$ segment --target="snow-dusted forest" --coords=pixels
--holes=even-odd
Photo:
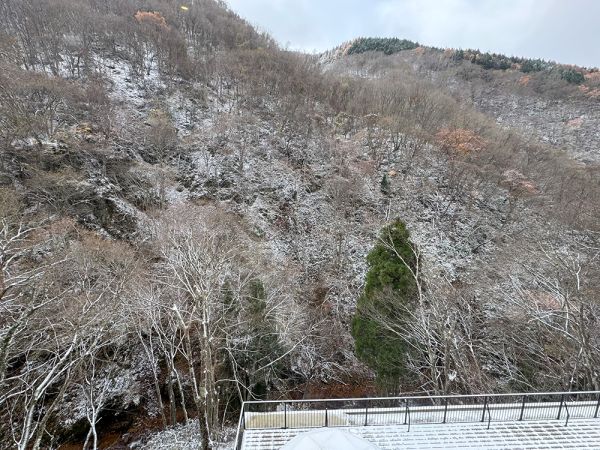
[[[543,390],[600,389],[600,78],[597,71],[534,61],[430,48],[406,41],[356,40],[319,56],[287,51],[216,0],[197,0],[187,7],[173,0],[0,0],[0,449],[228,448],[242,400],[347,397],[423,392],[439,394]]]

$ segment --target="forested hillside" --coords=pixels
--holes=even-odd
[[[405,40],[363,39],[319,56],[286,51],[216,0],[197,0],[192,4],[169,0],[0,0],[0,449],[111,448],[227,448],[242,400],[378,395],[415,392],[466,393],[541,390],[600,389],[600,102],[600,79],[594,70],[552,65],[524,72],[525,59],[506,65],[482,64],[477,54],[427,48]]]

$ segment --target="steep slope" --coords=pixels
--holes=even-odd
[[[262,36],[220,3],[206,0],[184,8],[177,1],[3,1],[0,39],[1,300],[7,311],[0,320],[0,447],[64,447],[99,441],[99,447],[145,443],[151,431],[176,426],[165,434],[150,438],[152,445],[161,447],[165,440],[188,439],[191,433],[206,444],[226,439],[241,399],[309,395],[362,395],[382,388],[374,385],[372,372],[355,358],[349,329],[367,269],[366,257],[381,229],[395,217],[407,223],[422,265],[425,300],[412,311],[415,319],[405,339],[424,351],[414,352],[410,375],[393,389],[454,393],[513,389],[598,388],[598,183],[593,151],[561,152],[504,125],[521,117],[495,112],[496,100],[510,96],[529,103],[531,97],[511,87],[510,81],[468,80],[463,67],[412,49],[387,57],[380,54],[346,55],[327,63],[279,49],[267,36]],[[532,125],[549,127],[558,142],[572,142],[540,115],[572,108],[571,100],[561,101],[555,111],[541,103]],[[593,112],[592,100],[572,100]],[[586,166],[567,156],[586,154]],[[588,141],[588,134],[574,134],[575,142]]]

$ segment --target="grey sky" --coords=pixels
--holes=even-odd
[[[600,66],[600,0],[226,0],[233,9],[260,29],[269,32],[283,45],[306,51],[322,51],[336,46],[355,37],[366,36],[400,37],[439,47],[472,48],[519,56],[537,57],[586,66]]]

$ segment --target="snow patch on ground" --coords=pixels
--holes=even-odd
[[[139,443],[130,445],[130,448],[136,448],[146,450],[197,450],[201,448],[200,436],[198,424],[197,420],[191,420],[186,424],[178,425],[152,435],[148,441],[144,444]],[[213,443],[213,450],[234,450],[236,429],[230,427],[224,429],[218,442]]]

